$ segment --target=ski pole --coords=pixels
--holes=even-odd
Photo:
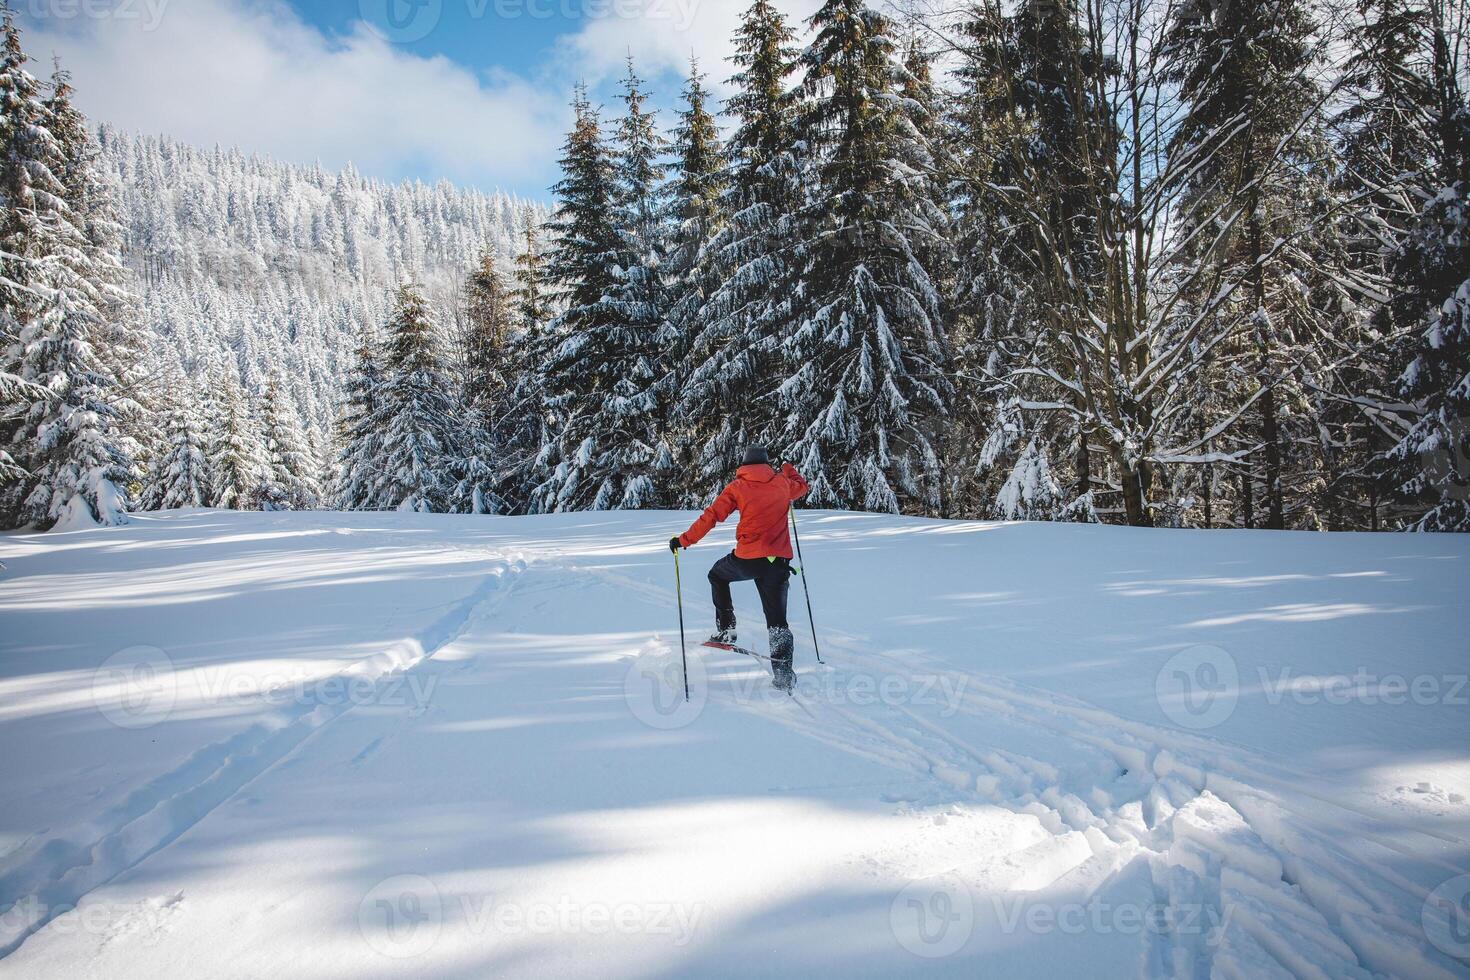
[[[687,665],[687,657],[685,650],[684,625],[682,611],[682,593],[679,566],[679,555],[677,549],[674,553],[676,583],[676,590],[679,619],[681,654],[686,702],[690,699]]]
[[[824,663],[821,657],[812,611],[809,588],[805,566],[801,553],[801,549],[794,511],[794,504],[790,504],[789,513],[798,562],[811,626],[814,649],[818,663]]]

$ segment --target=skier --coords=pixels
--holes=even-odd
[[[733,644],[736,638],[736,621],[730,587],[731,582],[755,580],[766,620],[776,687],[789,691],[793,682],[794,640],[787,621],[787,600],[792,554],[787,522],[788,506],[808,492],[809,484],[789,462],[774,468],[764,447],[749,446],[734,479],[684,534],[669,539],[670,551],[691,547],[734,511],[740,511],[736,549],[716,562],[708,574],[716,615],[716,629],[709,642]]]

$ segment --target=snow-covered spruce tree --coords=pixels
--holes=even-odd
[[[162,419],[168,449],[153,459],[145,479],[138,506],[145,510],[206,507],[211,504],[215,482],[208,453],[208,431],[198,403],[180,376],[171,379],[174,402]]]
[[[244,395],[234,365],[225,365],[214,383],[219,415],[210,421],[214,429],[209,438],[211,450],[209,465],[213,478],[210,506],[238,510],[259,509],[257,493],[266,473],[266,460],[257,422]]]
[[[551,318],[552,314],[545,277],[545,259],[539,226],[532,211],[527,207],[521,216],[524,226],[520,247],[514,262],[514,307],[515,325],[520,336],[527,337],[537,335]]]
[[[22,51],[12,13],[7,7],[4,18],[5,45],[0,66],[0,527],[14,526],[30,474],[11,454],[19,450],[13,443],[21,419],[33,404],[47,400],[49,392],[19,376],[19,336],[22,324],[39,314],[41,298],[32,284],[38,280],[44,230],[34,203],[33,177],[50,178],[48,189],[59,196],[63,188],[48,167],[33,174],[32,158],[47,156],[48,135],[42,125],[45,111],[36,80],[24,68],[27,58]]]
[[[130,458],[120,447],[116,429],[117,414],[110,400],[113,384],[98,363],[88,336],[96,318],[71,286],[57,285],[46,311],[21,329],[19,344],[23,352],[17,373],[47,390],[48,398],[30,404],[13,439],[17,456],[29,473],[17,523],[45,528],[55,525],[68,528],[122,523],[127,506],[125,490],[134,469]]]
[[[74,527],[122,521],[133,464],[117,426],[118,414],[113,402],[115,383],[93,346],[101,336],[101,274],[86,236],[84,219],[72,211],[62,174],[87,166],[82,143],[58,139],[52,127],[71,125],[75,120],[64,90],[47,103],[38,98],[39,85],[25,69],[26,58],[11,13],[6,11],[0,69],[0,248],[5,254],[2,334],[8,342],[0,361],[0,371],[44,389],[44,396],[4,406],[0,440],[27,476],[5,487],[0,509],[7,524]]]
[[[460,420],[458,438],[460,450],[452,465],[455,481],[452,508],[460,513],[502,513],[508,507],[496,491],[503,479],[499,471],[498,439],[510,410],[514,365],[511,338],[514,314],[511,300],[496,267],[494,254],[486,248],[466,281],[459,337],[463,412]]]
[[[1007,520],[1019,520],[1056,519],[1063,507],[1063,492],[1053,476],[1047,455],[1038,444],[1038,437],[1033,436],[1019,453],[997,495],[993,508],[993,516]]]
[[[608,340],[616,325],[604,299],[617,287],[616,252],[620,243],[613,222],[616,190],[612,156],[601,130],[600,114],[590,103],[584,87],[578,87],[573,98],[574,124],[564,143],[560,164],[562,177],[553,188],[559,202],[548,225],[554,241],[546,257],[546,283],[563,307],[549,326],[548,353],[542,376],[543,402],[548,418],[548,437],[534,463],[540,479],[529,496],[529,511],[539,513],[586,508],[589,494],[582,482],[593,462],[595,443],[586,414],[594,397],[603,398],[619,377],[609,363]]]
[[[1012,125],[1008,83],[1015,58],[1012,25],[995,3],[982,0],[965,8],[955,30],[953,88],[941,136],[946,145],[942,154],[947,194],[953,210],[952,236],[954,265],[948,300],[955,392],[941,456],[946,470],[941,510],[946,517],[989,517],[1016,443],[1024,444],[1026,418],[1006,391],[1006,379],[1018,359],[1013,337],[1023,334],[1035,316],[1016,317],[1026,294],[1026,279],[1017,273],[1015,241],[1020,227],[1007,221],[988,185],[999,179],[1007,128]]]
[[[0,526],[11,526],[29,473],[11,456],[11,440],[21,415],[33,404],[47,400],[49,392],[15,374],[19,353],[17,346],[21,324],[38,313],[39,296],[27,286],[35,279],[41,233],[32,199],[30,158],[37,152],[37,128],[43,109],[39,100],[35,80],[24,71],[24,58],[8,12],[5,20],[6,48],[0,67],[0,189]]]
[[[554,189],[561,200],[552,226],[559,237],[548,259],[548,277],[566,297],[567,307],[552,326],[558,342],[546,366],[546,404],[557,417],[552,441],[540,460],[548,475],[533,493],[532,508],[538,512],[654,506],[660,498],[659,478],[671,463],[662,436],[655,386],[658,378],[662,288],[656,280],[663,246],[660,234],[657,178],[660,143],[632,68],[624,91],[627,113],[620,128],[616,155],[602,137],[598,115],[580,90],[575,100],[576,121],[564,147],[563,176]]]
[[[609,423],[622,435],[610,462],[623,487],[615,506],[623,508],[665,507],[673,498],[676,473],[669,435],[670,375],[679,338],[667,321],[671,299],[665,276],[669,234],[666,187],[663,180],[669,144],[659,132],[655,112],[647,108],[648,97],[629,57],[624,87],[625,113],[618,126],[615,160],[618,205],[616,223],[621,245],[616,259],[622,283],[609,299],[624,336],[626,369],[607,408],[612,414]]]
[[[1391,265],[1395,291],[1385,314],[1400,323],[1417,325],[1414,357],[1402,375],[1402,393],[1423,409],[1412,428],[1387,455],[1392,474],[1400,480],[1398,490],[1425,510],[1409,525],[1417,530],[1470,531],[1470,108],[1454,79],[1440,76],[1442,112],[1448,117],[1438,125],[1441,188],[1426,204]]]
[[[954,292],[952,282],[955,266],[954,231],[945,181],[954,168],[947,157],[950,147],[945,131],[944,101],[933,78],[931,64],[935,57],[918,38],[910,37],[903,46],[903,71],[899,80],[898,95],[913,135],[898,142],[900,162],[907,167],[904,178],[915,209],[925,217],[925,225],[913,230],[912,247],[945,299],[943,320],[951,319],[946,298]]]
[[[514,320],[511,347],[511,388],[498,439],[502,463],[497,493],[509,513],[525,512],[538,479],[537,461],[543,447],[549,443],[550,421],[545,405],[544,366],[554,348],[551,329],[552,314],[539,227],[528,209],[524,216],[522,245],[515,259]]]
[[[725,105],[736,126],[725,148],[725,184],[719,204],[726,220],[704,252],[704,273],[717,283],[701,309],[683,370],[676,420],[697,449],[693,497],[707,500],[721,487],[747,444],[776,445],[781,434],[782,412],[778,394],[781,348],[790,331],[794,285],[792,262],[796,216],[805,199],[795,117],[796,100],[788,85],[796,59],[795,35],[771,0],[757,0],[745,13],[734,38],[735,93]]]
[[[145,361],[150,338],[140,322],[137,297],[128,291],[122,257],[124,241],[115,198],[117,189],[100,164],[98,147],[85,116],[74,106],[69,74],[59,67],[54,71],[46,109],[62,155],[58,176],[64,190],[63,196],[79,234],[88,270],[86,288],[99,320],[90,338],[102,372],[110,381],[109,403],[115,418],[114,437],[120,450],[136,461],[140,456],[140,439],[152,429],[155,382]],[[134,466],[135,476],[142,477],[141,467]]]
[[[507,349],[515,314],[512,301],[500,274],[494,252],[487,248],[482,250],[476,264],[467,277],[464,286],[462,309],[456,318],[463,322],[455,338],[455,355],[462,392],[461,400],[467,407],[480,408],[492,417],[501,411],[509,382],[507,358]]]
[[[819,161],[814,184],[798,225],[797,324],[781,350],[786,377],[779,392],[786,415],[781,444],[811,481],[813,504],[889,512],[938,510],[940,475],[934,439],[949,397],[940,297],[916,243],[930,246],[936,235],[912,167],[928,152],[896,92],[905,78],[887,20],[859,0],[828,0],[810,21],[815,36],[802,56],[804,104],[800,127]]]
[[[64,201],[65,189],[56,172],[62,168],[60,148],[46,125],[48,111],[41,97],[39,82],[25,69],[28,59],[22,49],[13,13],[6,7],[3,20],[4,46],[0,53],[0,368],[13,367],[20,352],[14,348],[23,325],[39,315],[47,299],[40,282],[48,261],[53,261],[51,227],[55,221],[54,209]],[[15,405],[7,404],[3,421],[8,429],[15,424]]]
[[[1355,414],[1377,454],[1361,505],[1369,517],[1356,526],[1380,527],[1380,503],[1393,524],[1402,519],[1414,526],[1439,497],[1425,488],[1455,455],[1438,442],[1422,459],[1410,447],[1423,437],[1421,411],[1428,389],[1418,387],[1406,402],[1401,373],[1424,352],[1427,298],[1419,291],[1424,270],[1408,271],[1439,246],[1427,243],[1435,218],[1421,224],[1425,209],[1455,178],[1453,121],[1463,102],[1463,84],[1454,65],[1465,66],[1463,30],[1449,22],[1456,5],[1416,0],[1365,0],[1348,38],[1351,46],[1341,82],[1343,108],[1333,120],[1341,142],[1341,188],[1358,199],[1348,218],[1353,273],[1373,290],[1390,297],[1355,337],[1357,357],[1339,355],[1341,383],[1334,392],[1339,415]],[[1454,287],[1454,282],[1439,281],[1438,288]]]
[[[1302,403],[1300,392],[1293,388],[1288,364],[1297,348],[1311,339],[1293,335],[1277,299],[1288,295],[1291,271],[1276,245],[1297,230],[1292,219],[1300,169],[1311,160],[1317,143],[1301,124],[1321,98],[1307,71],[1312,62],[1312,24],[1301,0],[1271,0],[1267,2],[1181,8],[1168,39],[1168,57],[1188,112],[1173,136],[1171,154],[1199,158],[1190,178],[1197,200],[1238,195],[1241,212],[1236,232],[1212,253],[1223,281],[1242,280],[1245,284],[1224,316],[1240,318],[1247,332],[1240,345],[1241,364],[1254,373],[1259,389],[1253,421],[1257,442],[1262,446],[1260,472],[1268,528],[1285,528],[1287,491],[1282,479],[1292,430],[1311,423],[1292,408]],[[1242,524],[1253,524],[1254,464],[1243,472]],[[1206,216],[1210,209],[1196,206],[1194,214]]]
[[[265,467],[257,494],[262,509],[277,510],[311,510],[321,506],[322,490],[317,481],[317,460],[306,441],[293,404],[278,382],[273,380],[266,387],[262,397],[262,417],[265,457]]]
[[[676,397],[692,342],[699,332],[705,304],[718,286],[715,264],[708,250],[725,223],[721,200],[726,188],[726,176],[717,123],[707,107],[709,97],[696,61],[692,61],[683,93],[684,104],[673,132],[672,160],[668,165],[670,185],[669,206],[670,244],[665,264],[669,295],[667,359],[673,370],[669,395]],[[679,505],[695,506],[703,502],[704,488],[695,477],[698,466],[697,432],[714,424],[714,420],[694,420],[676,412],[669,435],[673,448]]]
[[[431,314],[418,289],[410,285],[399,288],[396,309],[387,323],[386,383],[378,400],[372,424],[381,437],[380,468],[370,494],[379,508],[441,513],[450,509],[454,484],[452,465],[458,451],[453,391],[435,347]]]
[[[1007,94],[1017,111],[1008,135],[996,183],[1022,182],[1032,198],[1040,221],[1016,222],[1031,233],[1007,244],[1021,248],[1006,255],[1008,269],[1033,282],[1026,296],[1034,303],[1035,319],[1020,315],[1010,319],[1022,332],[1009,338],[1012,348],[1027,351],[1027,362],[1015,364],[1023,372],[1043,372],[1013,377],[1026,404],[1067,404],[1071,411],[1032,413],[1024,428],[1038,437],[1035,452],[1046,456],[1070,490],[1065,513],[1078,520],[1095,520],[1094,494],[1102,483],[1093,461],[1096,424],[1086,411],[1087,393],[1076,386],[1057,385],[1045,371],[1060,366],[1062,375],[1085,376],[1070,336],[1079,325],[1094,322],[1106,294],[1102,202],[1113,190],[1118,177],[1116,120],[1104,94],[1111,67],[1097,43],[1081,3],[1035,1],[1019,4],[1000,68],[1009,60],[1016,74]],[[1146,499],[1154,468],[1147,461],[1130,459],[1114,447],[1116,482]],[[1130,521],[1148,522],[1146,504],[1135,500]],[[1004,461],[1028,469],[1025,458],[1007,454]]]
[[[1339,85],[1344,97],[1333,122],[1341,141],[1341,185],[1367,197],[1352,213],[1358,237],[1354,247],[1360,262],[1383,275],[1387,260],[1418,212],[1411,176],[1438,161],[1435,125],[1433,17],[1429,5],[1419,0],[1362,0],[1347,38],[1350,48]]]
[[[332,508],[334,498],[334,489],[337,473],[337,461],[342,453],[338,430],[334,429],[328,432],[319,434],[316,430],[305,429],[305,438],[313,465],[312,477],[320,492],[318,506],[323,509]]]
[[[915,205],[926,217],[925,227],[917,229],[910,240],[917,260],[928,273],[941,298],[941,316],[949,352],[947,370],[952,381],[961,364],[955,342],[955,310],[951,304],[957,290],[958,252],[955,247],[957,229],[949,185],[956,167],[950,153],[956,148],[949,134],[946,99],[934,81],[931,65],[936,58],[917,35],[906,37],[902,46],[904,72],[900,80],[898,95],[917,138],[900,144],[913,150],[912,158],[899,158],[909,167],[906,180]],[[938,516],[952,516],[956,483],[952,468],[965,466],[964,453],[953,451],[965,442],[965,435],[957,431],[956,418],[960,397],[957,384],[951,394],[945,420],[935,433],[934,447],[940,466]]]
[[[1101,483],[1089,434],[1095,428],[1082,385],[1065,383],[1068,375],[1085,376],[1068,342],[1079,324],[1090,324],[1100,286],[1097,189],[1109,183],[1106,152],[1110,135],[1096,101],[1103,60],[1087,49],[1075,4],[1023,4],[1009,17],[997,3],[980,0],[968,6],[959,22],[954,96],[947,130],[951,196],[956,212],[952,342],[958,389],[946,441],[952,513],[1096,520],[1092,491]],[[1069,490],[1059,498],[1007,494],[1007,501],[1025,506],[998,506],[1002,489],[1027,484],[1039,470],[1040,459],[1053,480]]]
[[[345,400],[339,421],[341,450],[332,492],[335,508],[342,510],[376,510],[378,503],[373,496],[374,485],[381,472],[382,437],[377,428],[379,403],[382,398],[385,384],[382,353],[372,328],[365,328],[355,352],[355,360],[345,385]]]
[[[1350,47],[1339,84],[1342,108],[1331,121],[1338,140],[1339,165],[1335,189],[1354,200],[1340,224],[1348,256],[1346,281],[1358,291],[1378,298],[1390,293],[1390,262],[1416,219],[1438,159],[1435,125],[1433,18],[1430,5],[1414,0],[1363,0],[1347,37]],[[1375,459],[1360,463],[1361,456],[1382,458],[1414,421],[1401,401],[1394,379],[1410,359],[1411,325],[1393,323],[1388,316],[1362,316],[1349,335],[1336,339],[1333,379],[1323,413],[1323,431],[1353,433],[1342,465],[1348,475],[1336,481],[1347,489],[1334,498],[1342,517],[1327,524],[1329,529],[1343,527],[1376,530],[1381,526],[1382,507],[1393,495],[1393,488],[1385,485]]]
[[[14,411],[19,407],[47,397],[45,390],[24,380],[17,375],[0,368],[0,421],[4,420],[8,412]],[[27,472],[17,463],[4,446],[0,444],[0,501],[20,487],[28,476]]]

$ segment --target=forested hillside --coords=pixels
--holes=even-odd
[[[141,321],[156,339],[148,348],[154,370],[181,369],[183,375],[202,384],[209,375],[232,365],[246,391],[260,392],[275,379],[313,432],[324,437],[335,422],[345,376],[364,324],[382,323],[397,283],[416,279],[433,295],[451,296],[483,247],[509,259],[515,254],[527,221],[543,221],[544,207],[503,195],[415,182],[392,185],[365,178],[350,167],[341,172],[285,164],[225,149],[202,150],[161,138],[129,135],[103,126],[98,135],[97,165],[115,191],[128,284],[139,300]]]

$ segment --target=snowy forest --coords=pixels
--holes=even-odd
[[[942,13],[828,0],[807,23],[789,23],[768,0],[755,0],[734,37],[729,100],[714,99],[703,66],[691,64],[674,118],[662,119],[631,60],[618,104],[603,107],[577,86],[552,207],[438,185],[389,184],[92,128],[75,107],[64,69],[38,80],[8,16],[0,62],[0,525],[46,527],[120,522],[127,510],[178,507],[396,509],[487,514],[703,506],[729,477],[744,445],[761,443],[809,476],[811,506],[954,517],[1116,522],[1135,526],[1470,530],[1470,123],[1466,7],[1460,0],[1246,0],[981,0]]]
[[[459,189],[446,183],[386,185],[364,178],[351,168],[339,173],[280,164],[217,149],[209,152],[154,138],[135,138],[105,127],[99,131],[97,164],[115,191],[130,289],[137,295],[141,323],[156,340],[149,341],[150,373],[185,377],[211,388],[233,383],[257,395],[277,380],[309,434],[327,446],[362,323],[384,323],[393,293],[383,285],[412,276],[447,307],[463,278],[466,259],[487,246],[508,262],[522,239],[525,224],[545,221],[543,205]]]

